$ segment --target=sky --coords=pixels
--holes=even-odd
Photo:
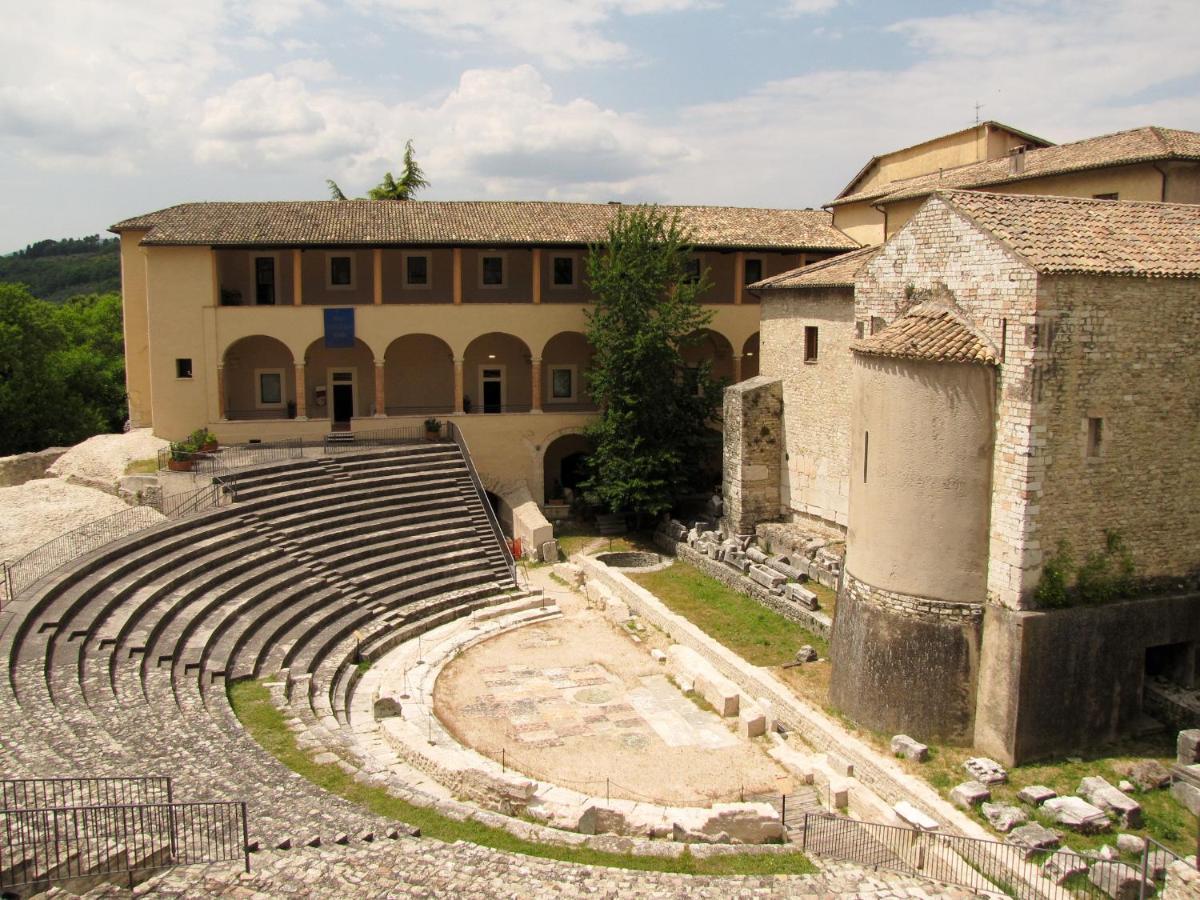
[[[193,0],[135,4],[121,0],[45,0],[7,5],[0,37],[0,253],[46,238],[94,234],[123,218],[191,200],[327,199],[326,178],[336,179],[348,195],[361,195],[397,164],[409,138],[431,184],[424,199],[546,199],[815,208],[831,200],[871,156],[991,118],[1058,143],[1150,124],[1200,131],[1200,4],[1193,0],[996,0],[992,2],[873,0]]]

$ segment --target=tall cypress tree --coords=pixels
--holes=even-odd
[[[591,248],[587,262],[590,287],[597,299],[590,315],[587,336],[595,352],[588,378],[590,393],[600,407],[600,419],[587,430],[593,447],[583,488],[588,499],[613,511],[651,517],[669,509],[680,496],[703,486],[706,459],[711,455],[714,434],[710,426],[720,406],[721,386],[712,381],[709,363],[688,369],[681,352],[711,320],[712,313],[701,308],[697,298],[712,286],[706,270],[696,277],[687,270],[692,247],[676,216],[668,217],[653,206],[621,210],[611,223],[605,243]]]

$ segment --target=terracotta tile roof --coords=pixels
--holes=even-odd
[[[950,133],[927,139],[911,145],[874,156],[866,163],[837,196],[835,201],[847,196],[876,163],[886,158],[958,135],[984,128],[1006,132],[1025,139],[1030,145],[1045,146],[1053,146],[1052,142],[994,120],[987,120]],[[880,186],[872,191],[885,192],[892,182]],[[869,192],[863,192],[864,196]]]
[[[835,206],[868,200],[881,200],[886,203],[925,196],[938,190],[990,187],[1042,177],[1111,166],[1176,159],[1200,160],[1200,133],[1151,126],[1070,143],[1029,150],[1024,155],[1023,171],[1015,174],[1009,157],[984,161],[891,183],[861,192],[840,197],[826,205]]]
[[[1098,274],[1152,277],[1200,277],[1200,205],[1148,203],[979,192],[946,191],[936,195],[982,227],[1030,263],[1038,272]]]
[[[882,249],[882,245],[873,245],[775,275],[749,285],[746,289],[756,291],[836,287],[852,287],[860,271]]]
[[[937,302],[926,302],[913,307],[882,331],[869,337],[853,341],[850,348],[853,352],[880,356],[931,361],[994,364],[998,362],[997,353],[989,341],[968,324],[964,318],[949,307]]]
[[[601,241],[620,204],[484,201],[298,201],[294,202],[215,202],[183,204],[116,223],[111,230],[150,229],[143,244],[245,246],[268,244],[289,246],[418,244],[423,245],[583,245]],[[797,209],[762,209],[700,206],[661,206],[664,213],[677,213],[696,247],[796,250],[813,249],[840,250],[857,248],[858,244],[832,226],[830,214],[823,210]]]

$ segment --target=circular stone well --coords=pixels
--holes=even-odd
[[[657,553],[646,551],[614,551],[599,554],[595,557],[598,561],[614,568],[644,568],[656,566],[663,562],[662,557]]]

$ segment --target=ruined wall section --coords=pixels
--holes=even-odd
[[[780,515],[780,475],[783,439],[782,414],[782,380],[760,375],[729,387],[725,390],[723,409],[723,484],[724,516],[732,533],[752,535],[758,522],[777,520]]]
[[[1045,463],[1041,436],[1032,428],[1032,386],[1030,374],[1042,351],[1038,347],[1037,276],[1031,267],[939,197],[932,198],[865,268],[855,288],[855,331],[868,335],[894,320],[910,306],[930,296],[953,302],[1003,354],[998,376],[989,535],[988,601],[1018,609],[1024,592],[1036,576],[1042,561],[1041,550],[1026,531],[1030,507],[1035,505]]]
[[[811,518],[844,530],[848,522],[850,422],[850,388],[852,361],[849,345],[854,336],[853,286],[765,292],[761,315],[762,374],[783,379],[783,477],[781,500],[784,511],[803,520]],[[816,328],[817,348],[816,359],[806,359],[806,328]]]

